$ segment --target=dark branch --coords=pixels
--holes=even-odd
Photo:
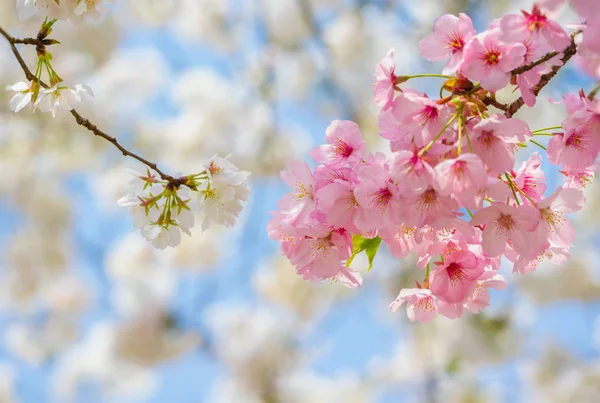
[[[575,42],[575,38],[581,31],[576,31],[571,36],[571,43],[563,52],[563,57],[561,58],[562,64],[557,66],[553,66],[550,72],[541,76],[540,80],[533,90],[534,94],[536,98],[539,93],[554,77],[558,72],[577,52],[577,46]],[[511,117],[524,105],[524,101],[522,97],[520,97],[510,104],[506,105],[505,114],[507,118]],[[555,56],[551,56],[549,59]]]
[[[517,75],[531,70],[535,67],[548,61],[559,54],[559,52],[555,51],[548,53],[537,60],[525,65],[519,67],[511,71],[512,76],[513,75]]]
[[[87,119],[83,117],[74,109],[69,112],[73,115],[77,124],[87,129],[95,135],[104,139],[113,144],[124,156],[128,156],[137,160],[157,172],[163,180],[178,186],[184,184],[183,180],[171,176],[161,171],[155,163],[151,162],[136,154],[128,150],[119,143],[117,139],[105,133]],[[40,86],[47,89],[49,86],[35,76],[27,66],[15,45],[19,43],[26,44],[31,44],[38,45],[38,40],[31,39],[34,43],[27,43],[30,39],[16,39],[0,27],[0,34],[5,37],[11,46],[12,52],[20,65],[27,79],[30,81],[38,82]]]
[[[10,45],[13,53],[25,74],[28,81],[32,81],[39,82],[44,88],[48,88],[48,86],[40,82],[34,74],[30,71],[15,45],[15,39],[10,35],[0,26],[0,34],[6,38]]]

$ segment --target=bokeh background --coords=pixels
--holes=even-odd
[[[387,148],[377,135],[377,110],[371,96],[374,66],[392,46],[396,48],[397,71],[404,73],[439,72],[440,66],[424,62],[418,55],[418,40],[431,30],[435,18],[445,13],[467,12],[482,31],[493,18],[531,6],[532,1],[399,0],[122,0],[97,24],[58,23],[52,36],[63,44],[52,48],[56,71],[69,82],[89,84],[97,97],[78,110],[129,147],[172,172],[195,172],[201,161],[219,152],[252,173],[252,197],[235,229],[213,228],[184,239],[180,247],[157,252],[134,231],[127,211],[115,205],[130,180],[125,168],[139,168],[106,143],[75,125],[70,115],[14,114],[7,108],[10,94],[0,93],[0,402],[348,403],[377,402],[600,402],[600,273],[597,230],[600,189],[596,184],[586,188],[586,209],[574,216],[579,236],[571,261],[562,267],[543,265],[534,273],[519,277],[502,268],[511,288],[493,294],[492,306],[481,314],[452,321],[441,317],[429,324],[410,324],[403,310],[392,314],[387,307],[402,287],[422,277],[410,258],[398,262],[381,250],[359,291],[334,283],[304,283],[266,235],[265,226],[279,199],[287,190],[278,175],[289,158],[308,159],[307,150],[323,141],[324,132],[332,118],[357,120],[372,150]],[[518,112],[534,129],[562,123],[564,107],[549,104],[548,96],[559,100],[564,92],[592,88],[598,80],[573,66],[564,69],[542,94],[536,107]],[[0,25],[16,37],[35,36],[41,20],[17,21],[14,0],[0,0]],[[0,86],[24,79],[6,43],[0,40]],[[439,81],[413,83],[435,96]],[[548,166],[550,189],[562,182],[561,175]],[[577,22],[577,16],[566,12],[557,17],[564,23]],[[33,49],[22,49],[27,61],[34,62]],[[365,261],[357,258],[353,266],[365,269]]]

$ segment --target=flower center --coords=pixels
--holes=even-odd
[[[498,63],[500,58],[500,51],[496,48],[490,48],[492,49],[488,49],[487,53],[485,54],[484,59],[486,63],[486,65],[494,65]]]
[[[494,135],[494,131],[489,131],[483,130],[479,138],[479,139],[483,144],[484,147],[489,150],[497,141],[497,139]]]
[[[91,10],[95,9],[95,8],[97,4],[100,0],[85,0],[85,2],[87,10]]]
[[[456,31],[446,36],[446,42],[447,46],[451,49],[453,53],[459,52],[459,51],[463,50],[465,43],[460,33]]]
[[[454,286],[462,283],[468,279],[463,269],[459,264],[455,263],[451,263],[447,268],[447,272],[449,277],[450,283]]]
[[[429,210],[433,209],[437,206],[438,202],[437,195],[436,191],[433,189],[428,189],[421,195],[418,201],[418,206],[423,210]]]
[[[583,134],[580,132],[575,132],[566,140],[566,144],[567,146],[572,147],[576,150],[581,152],[586,150],[587,143],[585,138]]]
[[[549,231],[555,231],[557,227],[560,227],[566,220],[563,214],[552,210],[550,208],[546,208],[541,210],[541,214],[542,218],[547,224]]]
[[[452,171],[455,176],[459,179],[461,179],[465,173],[466,169],[466,165],[467,165],[465,161],[456,161],[452,166]]]
[[[541,11],[537,5],[533,9],[531,14],[524,12],[523,13],[527,20],[527,24],[528,28],[532,31],[538,31],[542,29],[546,28],[547,22],[547,18]]]
[[[514,226],[515,224],[514,220],[511,215],[507,215],[500,213],[500,217],[497,221],[498,224],[501,229],[507,232],[511,230]]]
[[[312,186],[307,187],[307,186],[299,181],[296,181],[294,188],[296,191],[295,195],[298,202],[300,202],[303,198],[308,197],[311,199],[313,198],[312,193]]]
[[[422,125],[424,125],[431,121],[437,120],[438,116],[438,110],[435,106],[427,105],[422,109],[418,112],[419,122]]]
[[[392,196],[392,195],[387,187],[378,190],[378,191],[371,195],[371,206],[373,209],[384,210],[386,209]]]
[[[351,155],[353,151],[353,147],[352,147],[348,144],[342,140],[338,138],[336,138],[333,143],[331,148],[331,152],[335,155],[345,158],[347,158]]]
[[[430,311],[434,311],[435,309],[432,297],[427,297],[420,299],[415,305],[419,310]]]
[[[211,176],[213,176],[220,173],[222,170],[222,168],[220,166],[216,165],[214,161],[211,161],[209,165],[209,171],[211,174]]]

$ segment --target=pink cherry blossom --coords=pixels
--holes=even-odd
[[[377,64],[375,72],[374,97],[378,106],[383,107],[387,106],[394,98],[396,87],[395,81],[398,78],[395,74],[395,63],[393,59],[394,53],[394,48],[391,48],[384,58]]]
[[[568,171],[582,170],[591,166],[596,159],[600,150],[600,133],[597,127],[587,124],[580,127],[568,129],[565,133],[558,133],[553,135],[548,144],[547,149],[548,160],[555,165],[560,165]]]
[[[437,164],[435,168],[436,180],[441,194],[448,195],[454,194],[458,195],[460,199],[467,196],[465,193],[473,194],[478,190],[486,187],[487,183],[487,175],[486,168],[482,161],[476,154],[464,153],[456,158],[445,160]]]
[[[273,216],[267,225],[267,233],[270,239],[281,243],[281,250],[283,254],[289,258],[290,257],[296,242],[297,236],[297,229],[290,224],[285,215],[278,211],[270,212]]]
[[[504,35],[504,39],[508,42],[515,42],[522,41],[524,37],[527,40],[542,38],[552,49],[558,52],[563,51],[570,43],[570,38],[559,24],[547,18],[538,5],[534,5],[531,13],[522,10],[520,14],[512,14],[504,16],[500,21],[500,27]]]
[[[459,303],[463,303],[472,293],[477,285],[477,280],[484,270],[473,253],[466,251],[459,251],[446,258],[443,263],[439,261],[437,267],[433,269],[430,275],[430,288],[433,294],[438,298],[452,304]]]
[[[430,290],[417,288],[418,289],[405,289],[401,290],[396,300],[391,303],[389,307],[392,312],[396,312],[406,301],[407,304],[407,316],[412,321],[425,322],[429,322],[437,315],[438,311],[437,304]]]
[[[298,229],[299,236],[294,247],[291,252],[289,258],[291,263],[296,266],[297,271],[304,279],[311,280],[321,280],[337,276],[343,267],[342,261],[346,259],[350,256],[352,248],[351,236],[346,232],[331,231],[324,225],[316,223],[304,228]]]
[[[415,240],[414,238],[416,227],[408,227],[403,224],[395,226],[388,226],[379,231],[379,237],[388,245],[393,256],[399,258],[406,257],[410,251],[414,249],[415,244]]]
[[[455,217],[454,210],[458,209],[457,203],[449,197],[443,197],[432,185],[418,196],[405,208],[404,223],[410,226],[417,226],[428,225],[435,229],[440,229],[452,222]]]
[[[547,261],[553,264],[558,265],[564,264],[568,260],[569,256],[568,248],[550,246],[534,258],[528,258],[521,256],[514,257],[514,264],[512,272],[518,274],[526,274],[535,271],[540,263]],[[506,256],[511,259],[510,255]]]
[[[319,190],[323,187],[329,184],[340,181],[347,182],[356,182],[356,173],[353,169],[345,167],[346,168],[335,169],[328,167],[324,165],[320,165],[315,168],[313,176],[314,180],[314,184],[313,189],[316,194]]]
[[[460,13],[459,17],[449,14],[440,17],[435,23],[433,32],[421,40],[419,44],[421,56],[430,61],[440,61],[450,58],[442,71],[445,74],[451,74],[455,73],[462,61],[463,53],[466,44],[469,43],[476,33],[471,20],[466,14]]]
[[[390,181],[389,174],[381,167],[373,165],[367,165],[360,168],[358,174],[359,183],[355,188],[354,193],[359,206],[355,219],[355,224],[361,231],[366,232],[381,228],[392,223],[400,223],[401,208],[400,203],[400,196],[397,187]]]
[[[338,274],[334,278],[334,280],[338,281],[348,288],[356,288],[361,286],[363,281],[362,277],[358,271],[349,268],[342,265]]]
[[[526,50],[525,46],[520,43],[511,45],[505,44],[501,41],[502,31],[495,29],[476,35],[465,48],[464,53],[463,61],[460,66],[461,73],[472,81],[479,81],[482,88],[491,91],[498,91],[507,85],[510,81],[511,71],[523,63]]]
[[[587,168],[581,171],[561,171],[567,178],[567,179],[564,185],[565,188],[574,188],[582,190],[589,184],[593,181],[595,174],[595,170],[593,165],[591,168]]]
[[[387,109],[382,111],[379,118],[380,134],[382,137],[392,141],[392,150],[409,149],[413,149],[413,143],[418,147],[422,147],[428,144],[444,127],[450,119],[451,115],[449,106],[443,105],[439,105],[434,101],[415,92],[406,91],[400,95],[391,103]],[[448,133],[452,132],[449,128]]]
[[[316,197],[319,210],[325,214],[327,224],[336,228],[344,228],[351,231],[357,232],[353,222],[358,207],[358,203],[354,195],[354,190],[355,184],[349,181],[337,180],[323,187],[316,192]]]
[[[365,144],[357,124],[351,121],[346,121],[334,120],[326,131],[326,140],[328,144],[319,146],[312,150],[311,155],[315,161],[322,163],[332,168],[341,168],[347,165],[354,167],[360,163],[364,156],[365,148]]]
[[[483,250],[488,256],[493,257],[501,255],[505,250],[509,241],[516,252],[528,257],[533,257],[540,253],[539,246],[532,242],[532,233],[537,227],[540,221],[540,214],[538,210],[531,206],[523,205],[519,207],[515,207],[502,203],[495,202],[490,206],[478,211],[470,221],[471,225],[476,226],[480,226],[484,225],[482,241]]]
[[[416,194],[421,194],[433,183],[434,171],[430,164],[415,150],[411,151],[399,151],[393,154],[390,161],[390,177],[397,183],[401,183],[406,185],[407,191]]]
[[[285,182],[292,187],[293,192],[280,199],[279,206],[281,212],[289,216],[290,221],[294,222],[306,220],[309,215],[313,212],[315,205],[313,191],[314,180],[313,175],[306,162],[293,160],[288,163],[288,171],[283,172],[281,175]]]
[[[526,123],[515,118],[509,119],[504,119],[498,115],[492,115],[491,117],[483,120],[473,126],[469,133],[474,153],[478,155],[490,170],[490,174],[499,175],[510,169],[514,166],[515,159],[516,143],[525,141],[531,137],[531,133]]]
[[[499,274],[494,270],[487,270],[477,279],[477,285],[474,291],[468,301],[465,305],[470,312],[476,313],[480,312],[489,305],[490,297],[489,289],[492,288],[498,290],[503,289],[507,287],[507,283],[503,276]]]
[[[544,234],[550,241],[554,245],[561,247],[569,247],[575,240],[575,229],[573,225],[564,215],[578,211],[582,208],[585,200],[582,192],[577,189],[560,187],[549,197],[541,201],[538,205],[541,217],[540,225],[545,229],[546,234]]]
[[[513,182],[530,198],[535,202],[539,202],[542,198],[546,189],[546,183],[545,185],[546,176],[542,169],[541,170],[542,158],[537,152],[530,155],[527,161],[523,162],[515,174],[513,174]],[[524,202],[528,202],[528,198],[524,198]]]

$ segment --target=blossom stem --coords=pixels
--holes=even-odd
[[[533,88],[533,92],[536,97],[540,92],[554,77],[558,72],[577,52],[577,44],[575,41],[575,37],[582,32],[579,30],[571,33],[571,42],[569,46],[564,49],[562,53],[561,64],[553,66],[549,72],[541,76],[537,84]],[[505,114],[506,118],[511,118],[525,103],[525,102],[522,96],[510,104],[506,105]],[[518,74],[520,73],[519,69],[514,69],[511,74]],[[551,54],[548,54],[544,57],[547,57]],[[544,59],[543,56],[540,60]]]
[[[547,150],[547,148],[541,144],[533,140],[530,140],[530,142],[536,145],[545,150]]]
[[[545,132],[551,130],[562,129],[562,126],[558,125],[556,126],[546,127],[544,128],[535,130],[531,132],[534,135],[553,135],[551,134],[538,134],[536,133]]]
[[[114,145],[124,156],[128,156],[137,160],[150,168],[159,174],[161,178],[176,186],[180,186],[185,184],[183,179],[174,177],[167,174],[158,168],[157,164],[147,160],[140,156],[128,150],[119,143],[117,139],[103,132],[96,126],[87,119],[83,118],[74,108],[70,112],[73,116],[79,125],[87,129],[95,135],[108,141]],[[36,83],[40,86],[46,89],[51,87],[31,72],[15,45],[18,41],[0,26],[0,35],[4,36],[9,43],[13,54],[21,67],[28,81],[32,81]],[[42,68],[38,61],[38,66],[36,73]]]
[[[429,144],[421,150],[421,153],[425,154],[448,128],[454,121],[458,116],[457,114],[453,114],[451,118],[447,123],[442,129]]]
[[[596,95],[600,89],[600,84],[597,85],[597,86],[592,89],[588,95],[588,99],[591,101],[593,101]]]
[[[466,137],[469,148],[469,152],[473,154],[473,150],[468,131],[466,124],[465,117],[461,115],[459,123],[459,125],[462,124],[465,137]]]
[[[459,116],[458,127],[458,155],[461,155],[462,153],[462,126],[463,128],[462,121],[462,115]]]
[[[427,78],[425,77],[442,78],[449,79],[453,77],[445,75],[439,74],[419,74],[415,75],[404,76],[404,77],[407,80],[414,78]]]
[[[532,200],[530,196],[526,194],[523,190],[512,181],[508,175],[508,173],[505,174],[507,179],[510,183],[514,193],[514,189],[516,189],[517,190],[534,205],[537,203],[533,200]]]
[[[508,184],[513,194],[515,202],[516,202],[519,207],[521,204],[518,198],[516,193],[515,188],[516,187],[510,178],[509,174],[507,173],[506,172],[505,176],[508,182]]]

